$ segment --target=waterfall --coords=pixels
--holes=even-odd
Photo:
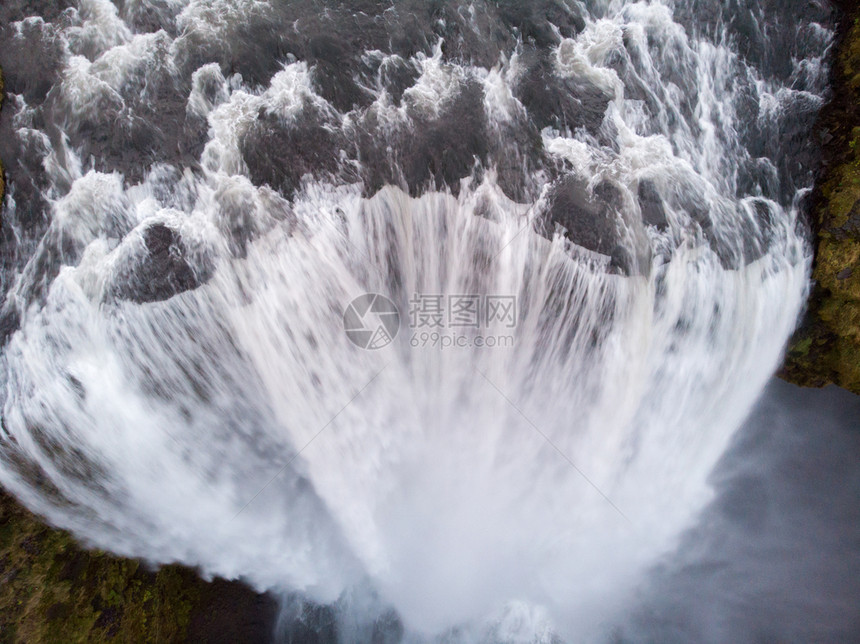
[[[319,3],[82,0],[61,14],[11,21],[9,129],[25,172],[12,170],[5,212],[0,482],[37,513],[89,544],[156,563],[180,562],[290,597],[342,607],[344,641],[364,641],[366,624],[387,611],[397,614],[408,641],[606,641],[647,570],[671,550],[713,495],[707,478],[777,366],[806,298],[810,255],[803,215],[815,170],[815,146],[803,136],[824,100],[831,21],[828,6],[747,2],[725,10],[693,1],[655,2],[421,3],[349,8]],[[45,51],[45,78],[15,76],[16,52]]]

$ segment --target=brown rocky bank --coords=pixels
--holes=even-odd
[[[860,7],[855,0],[846,0],[840,4],[843,12],[832,70],[832,100],[822,112],[816,129],[823,142],[823,166],[813,197],[810,219],[815,236],[814,285],[805,317],[791,341],[780,376],[797,385],[819,387],[833,383],[860,395]]]

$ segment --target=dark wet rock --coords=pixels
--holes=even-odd
[[[18,330],[21,324],[21,317],[17,310],[12,307],[4,307],[0,314],[0,347],[6,346],[6,342],[13,333]]]
[[[31,16],[39,16],[47,22],[51,22],[59,18],[63,12],[77,4],[74,0],[4,0],[0,5],[0,25],[9,25],[13,22],[21,20]]]
[[[369,110],[355,130],[355,148],[351,151],[359,166],[354,180],[363,182],[365,196],[371,196],[386,185],[396,185],[406,189],[405,181],[398,165],[395,151],[397,147],[392,146],[391,152],[387,151],[387,140],[382,130],[385,126],[379,122],[378,115],[375,110]],[[395,146],[398,140],[405,140],[405,130],[400,133],[389,134],[394,138]]]
[[[673,196],[672,207],[686,215],[692,223],[696,234],[702,237],[719,260],[724,269],[735,270],[761,256],[762,248],[760,232],[756,224],[750,221],[747,213],[738,211],[744,207],[740,204],[731,206],[734,212],[718,212],[714,210],[717,206],[709,201],[705,195],[698,192],[692,187],[687,187],[676,192]],[[715,225],[715,221],[722,222],[722,226]]]
[[[400,57],[391,57],[372,68],[373,77],[378,72],[382,85],[395,105],[399,105],[405,91],[410,87],[414,85],[419,75],[418,69],[412,62]]]
[[[20,326],[20,316],[17,310],[11,307],[3,307],[5,308],[0,313],[0,347],[4,346],[9,338]]]
[[[277,613],[277,604],[272,596],[256,593],[246,586],[236,582],[215,579],[201,588],[200,596],[196,605],[192,610],[186,634],[186,642],[206,642],[212,644],[230,644],[241,642],[267,644],[271,642]],[[304,642],[309,640],[294,639],[295,642]]]
[[[250,11],[239,21],[229,21],[222,25],[219,38],[211,38],[206,29],[198,30],[192,27],[182,32],[175,42],[176,52],[176,63],[183,78],[189,78],[198,69],[208,63],[218,63],[225,76],[240,73],[245,82],[252,86],[265,86],[281,68],[290,55],[301,53],[301,43],[290,26],[292,21],[275,22],[276,16],[270,12],[270,8],[259,5],[256,10]]]
[[[459,180],[470,175],[476,162],[486,161],[488,151],[486,131],[486,117],[483,107],[483,89],[476,81],[468,81],[459,93],[437,118],[420,119],[413,136],[402,140],[402,169],[411,192],[416,194],[429,185],[437,189],[448,187],[457,193]]]
[[[147,0],[147,2],[138,2],[126,3],[121,7],[120,14],[122,18],[135,33],[152,33],[163,30],[172,36],[177,34],[176,23],[170,8],[170,0]]]
[[[430,53],[438,41],[438,36],[434,31],[434,14],[440,2],[421,0],[408,0],[404,2],[395,4],[391,13],[386,12],[387,7],[381,3],[376,3],[387,39],[379,49],[397,54],[404,58],[410,58],[421,52]],[[379,36],[374,34],[366,42],[378,42]]]
[[[755,198],[738,205],[737,225],[736,233],[730,237],[738,239],[740,243],[739,256],[733,248],[724,248],[725,244],[721,244],[717,239],[710,239],[712,248],[717,252],[726,268],[733,268],[756,261],[765,255],[768,251],[773,238],[773,230],[780,213],[774,212],[772,203],[760,198]]]
[[[550,220],[564,228],[567,236],[575,243],[590,250],[607,255],[613,247],[616,239],[615,227],[610,217],[606,216],[609,210],[606,204],[598,203],[589,192],[585,181],[572,177],[568,177],[555,186],[550,197],[550,204],[548,214]]]
[[[59,79],[59,74],[68,54],[63,44],[57,26],[43,20],[25,20],[21,25],[19,33],[10,25],[0,31],[3,45],[0,55],[0,61],[5,73],[6,91],[24,95],[28,103],[37,103],[42,101]]]
[[[638,191],[638,199],[643,221],[646,225],[654,226],[660,230],[666,230],[668,223],[662,199],[654,183],[650,180],[644,179],[639,182]]]
[[[107,99],[103,109],[91,112],[77,124],[74,130],[83,154],[94,159],[96,169],[103,172],[120,171],[128,184],[141,182],[152,165],[167,162],[179,166],[196,168],[209,126],[193,128],[198,124],[187,117],[187,89],[175,84],[162,68],[161,73],[149,72],[146,79],[138,78],[147,87],[138,89],[135,82],[125,89],[122,104],[114,104]],[[194,136],[188,137],[189,129]]]
[[[133,265],[114,287],[114,294],[117,298],[142,303],[162,301],[180,293],[197,288],[208,277],[205,273],[199,276],[187,260],[188,252],[179,232],[163,224],[155,224],[150,226],[143,232],[146,254]]]
[[[320,178],[324,173],[333,174],[338,168],[338,152],[341,146],[340,137],[333,128],[327,126],[327,117],[316,106],[306,105],[304,109],[291,120],[261,109],[256,120],[240,142],[240,148],[252,181],[256,185],[267,185],[290,198],[300,184],[302,178],[306,173]]]
[[[489,3],[474,3],[468,6],[437,0],[432,3],[433,7],[432,13],[435,35],[442,39],[441,48],[444,60],[487,68],[491,68],[498,63],[502,53],[512,50],[516,45],[516,40],[511,30],[505,26],[497,13]]]
[[[763,140],[763,149],[766,156],[774,161],[778,172],[780,191],[778,199],[783,203],[789,203],[798,188],[810,185],[815,177],[815,169],[820,167],[821,154],[810,135],[810,123],[813,122],[821,107],[820,99],[814,96],[793,95],[790,101],[787,97],[782,98],[778,110],[771,118],[763,120],[764,126],[760,129]]]
[[[706,236],[711,237],[713,231],[714,225],[710,207],[704,196],[688,189],[680,192],[676,195],[677,201],[683,211],[688,215],[691,220],[699,226]]]
[[[759,198],[755,198],[751,200],[753,216],[757,228],[756,235],[765,246],[770,242],[774,228],[778,222],[779,213],[774,210],[773,204],[765,199]]]
[[[310,39],[309,46],[311,57],[308,61],[314,65],[313,81],[318,93],[341,112],[347,112],[356,107],[367,107],[375,98],[368,92],[359,87],[353,77],[355,65],[351,59],[352,55],[340,39],[328,34],[322,34]]]
[[[744,162],[764,158],[766,154],[767,134],[763,129],[761,121],[763,108],[754,77],[740,76],[737,81],[732,99],[732,103],[736,113],[744,115],[744,119],[736,124],[737,131],[743,144],[749,152],[751,159],[743,159]],[[740,194],[750,194],[750,192],[744,192]]]
[[[563,163],[549,155],[544,148],[540,132],[525,116],[511,123],[506,123],[497,129],[490,128],[488,134],[488,162],[497,172],[497,181],[499,186],[509,198],[522,203],[534,202],[539,196],[540,188],[533,183],[532,178],[537,171],[542,170],[550,181],[557,179],[564,171]]]
[[[713,39],[726,36],[736,43],[743,61],[756,67],[769,79],[786,80],[794,71],[792,61],[804,59],[809,55],[810,45],[807,38],[798,37],[797,31],[790,29],[773,29],[773,25],[802,16],[806,24],[833,24],[833,3],[811,2],[804,0],[730,0],[717,4],[709,0],[695,0],[676,5],[673,17],[689,30],[701,33]]]
[[[49,223],[47,213],[49,207],[47,196],[50,183],[44,172],[44,163],[49,153],[49,148],[44,138],[29,132],[2,135],[12,130],[9,126],[13,115],[13,106],[6,101],[0,114],[0,157],[3,161],[3,169],[8,177],[16,180],[10,194],[15,198],[14,214],[8,209],[9,201],[1,202],[7,204],[0,218],[0,241],[3,251],[0,255],[0,264],[3,268],[2,281],[5,293],[12,284],[14,273],[22,268],[38,239],[45,231]]]
[[[595,134],[602,123],[611,98],[601,90],[588,82],[571,78],[562,78],[556,74],[550,52],[543,50],[526,50],[522,57],[526,70],[521,81],[516,89],[516,96],[528,110],[529,116],[538,128],[552,127],[562,131],[583,128]]]
[[[505,24],[518,30],[525,42],[529,42],[541,47],[547,47],[558,44],[559,40],[555,26],[563,37],[570,38],[585,29],[585,21],[582,15],[568,4],[555,0],[539,0],[535,2],[522,2],[518,0],[496,0],[495,4]]]
[[[356,132],[357,143],[354,152],[360,165],[359,178],[364,183],[366,194],[371,195],[387,184],[399,185],[415,196],[429,189],[448,189],[457,195],[460,180],[470,176],[475,167],[485,167],[491,162],[486,113],[483,107],[483,88],[477,80],[468,78],[460,85],[460,91],[434,114],[424,106],[411,105],[408,111],[413,124],[390,133],[372,111],[366,115]]]
[[[778,170],[766,157],[746,158],[737,165],[737,186],[736,197],[741,198],[753,194],[759,194],[763,197],[779,202],[780,196],[780,191]]]
[[[547,216],[549,221],[564,228],[566,237],[576,244],[589,250],[610,257],[610,267],[621,272],[628,273],[633,269],[633,258],[620,236],[622,198],[618,188],[608,181],[601,182],[591,193],[585,181],[575,177],[569,176],[555,185],[551,192]]]

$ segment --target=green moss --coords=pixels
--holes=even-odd
[[[185,640],[192,611],[206,584],[191,571],[177,566],[168,566],[156,572],[145,570],[138,561],[118,558],[99,551],[88,552],[79,548],[67,533],[47,528],[5,494],[0,499],[0,642],[103,642],[108,640],[135,642],[168,642]]]
[[[805,321],[792,340],[781,376],[797,384],[817,386],[834,383],[860,394],[860,7],[847,8],[833,71],[834,99],[822,114],[820,125],[831,141],[825,148],[825,171],[817,187],[816,202],[813,212],[813,224],[817,234],[813,275],[816,284]]]
[[[117,557],[105,552],[83,550],[66,532],[49,528],[0,490],[0,644],[40,642],[69,644],[81,642],[127,642],[144,643],[216,641],[260,641],[269,636],[276,608],[272,598],[259,595],[240,583],[221,580],[206,583],[193,570],[177,565],[167,566],[151,572],[140,561]]]
[[[791,349],[800,357],[809,355],[809,352],[812,347],[812,338],[803,338]]]

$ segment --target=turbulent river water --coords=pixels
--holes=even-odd
[[[284,594],[285,616],[303,601],[337,606],[340,641],[605,641],[613,637],[648,570],[674,549],[714,494],[707,478],[775,370],[806,298],[811,250],[803,214],[818,165],[811,127],[826,96],[833,13],[825,2],[760,0],[327,2],[304,0],[12,0],[0,7],[6,89],[0,143],[9,178],[2,228],[0,481],[29,507],[90,544],[157,563],[178,561]]]

